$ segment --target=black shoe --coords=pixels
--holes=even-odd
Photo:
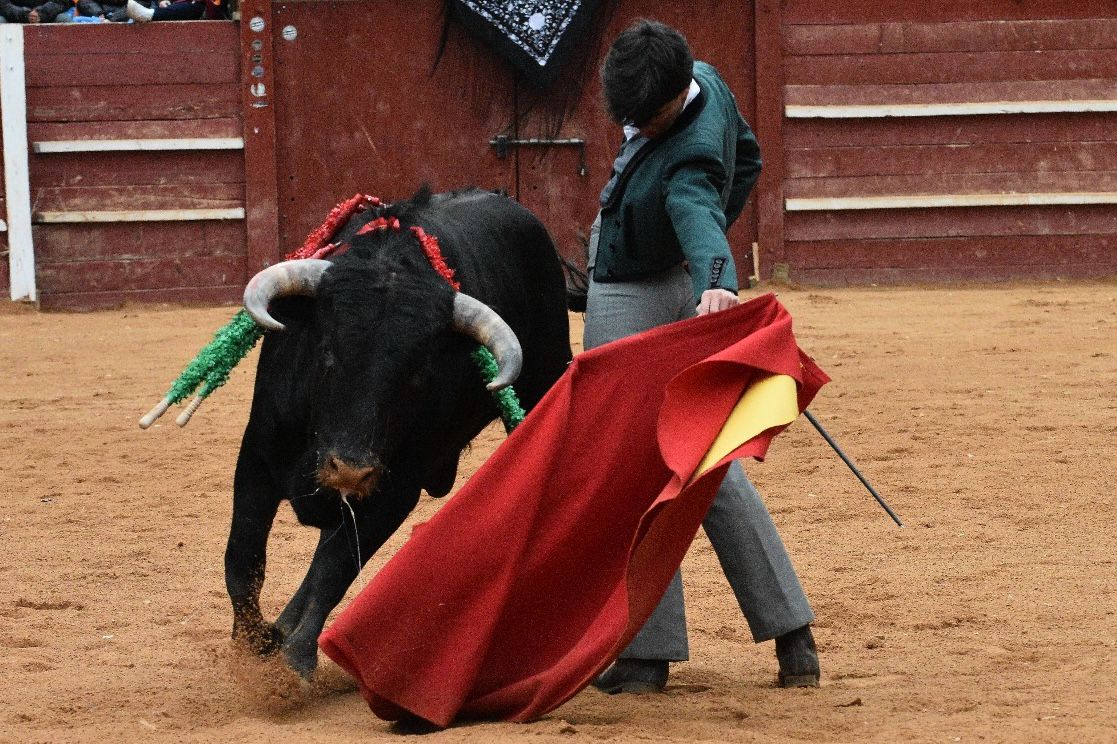
[[[809,624],[775,638],[776,652],[779,664],[779,685],[784,688],[797,687],[818,687],[820,678],[820,668],[816,646]]]
[[[591,683],[596,688],[608,694],[661,692],[665,687],[669,672],[669,662],[664,660],[619,659]]]
[[[444,730],[443,728],[409,712],[405,712],[403,716],[390,725],[390,729],[393,733],[401,735],[422,735],[434,733]]]

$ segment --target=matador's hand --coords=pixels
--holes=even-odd
[[[725,289],[715,288],[703,292],[696,310],[698,315],[702,315],[710,313],[722,311],[736,306],[740,304],[740,300],[737,294]]]

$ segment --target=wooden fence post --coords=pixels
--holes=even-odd
[[[12,300],[37,301],[34,249],[31,228],[30,197],[23,26],[16,24],[4,24],[0,29],[0,108],[2,112],[2,130],[10,278],[10,296]]]
[[[264,267],[280,258],[278,212],[274,73],[272,14],[271,0],[242,0],[240,7],[241,50],[242,54],[241,75],[243,94],[243,129],[245,172],[245,220],[247,243],[247,275],[251,276]]]
[[[759,249],[759,271],[762,279],[769,275],[774,264],[787,262],[784,241],[784,196],[785,164],[783,133],[784,104],[783,83],[783,35],[781,5],[780,0],[755,0],[755,11],[756,107],[757,111],[756,132],[763,162],[762,174],[756,189],[757,201],[757,225]]]

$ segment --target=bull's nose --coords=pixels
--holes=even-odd
[[[368,496],[375,488],[379,480],[382,469],[376,466],[361,466],[355,465],[334,454],[330,454],[326,458],[318,474],[318,481],[326,486],[334,489],[345,495],[352,494],[362,498]]]

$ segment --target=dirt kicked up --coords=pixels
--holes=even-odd
[[[684,563],[693,660],[674,667],[666,694],[610,697],[589,689],[537,723],[473,723],[430,735],[433,741],[547,741],[1112,742],[1117,735],[1117,503],[1117,282],[968,288],[815,290],[778,288],[802,345],[834,379],[811,408],[908,525],[897,529],[804,419],[775,441],[766,463],[746,465],[772,510],[816,611],[824,682],[818,690],[779,690],[772,644],[753,645],[707,541],[700,535]],[[6,501],[0,528],[0,741],[362,742],[395,739],[402,733],[371,715],[348,678],[323,658],[317,684],[303,687],[280,667],[238,656],[227,641],[232,616],[224,592],[222,558],[230,513],[232,471],[250,400],[254,353],[184,430],[169,415],[145,433],[135,423],[234,309],[131,308],[84,315],[42,314],[5,304],[0,313],[0,485]],[[304,574],[317,532],[298,526],[285,506],[272,536],[263,606],[274,617]],[[350,596],[441,503],[424,497],[417,512],[367,567]],[[474,471],[504,436],[492,426],[463,458],[462,478]]]

